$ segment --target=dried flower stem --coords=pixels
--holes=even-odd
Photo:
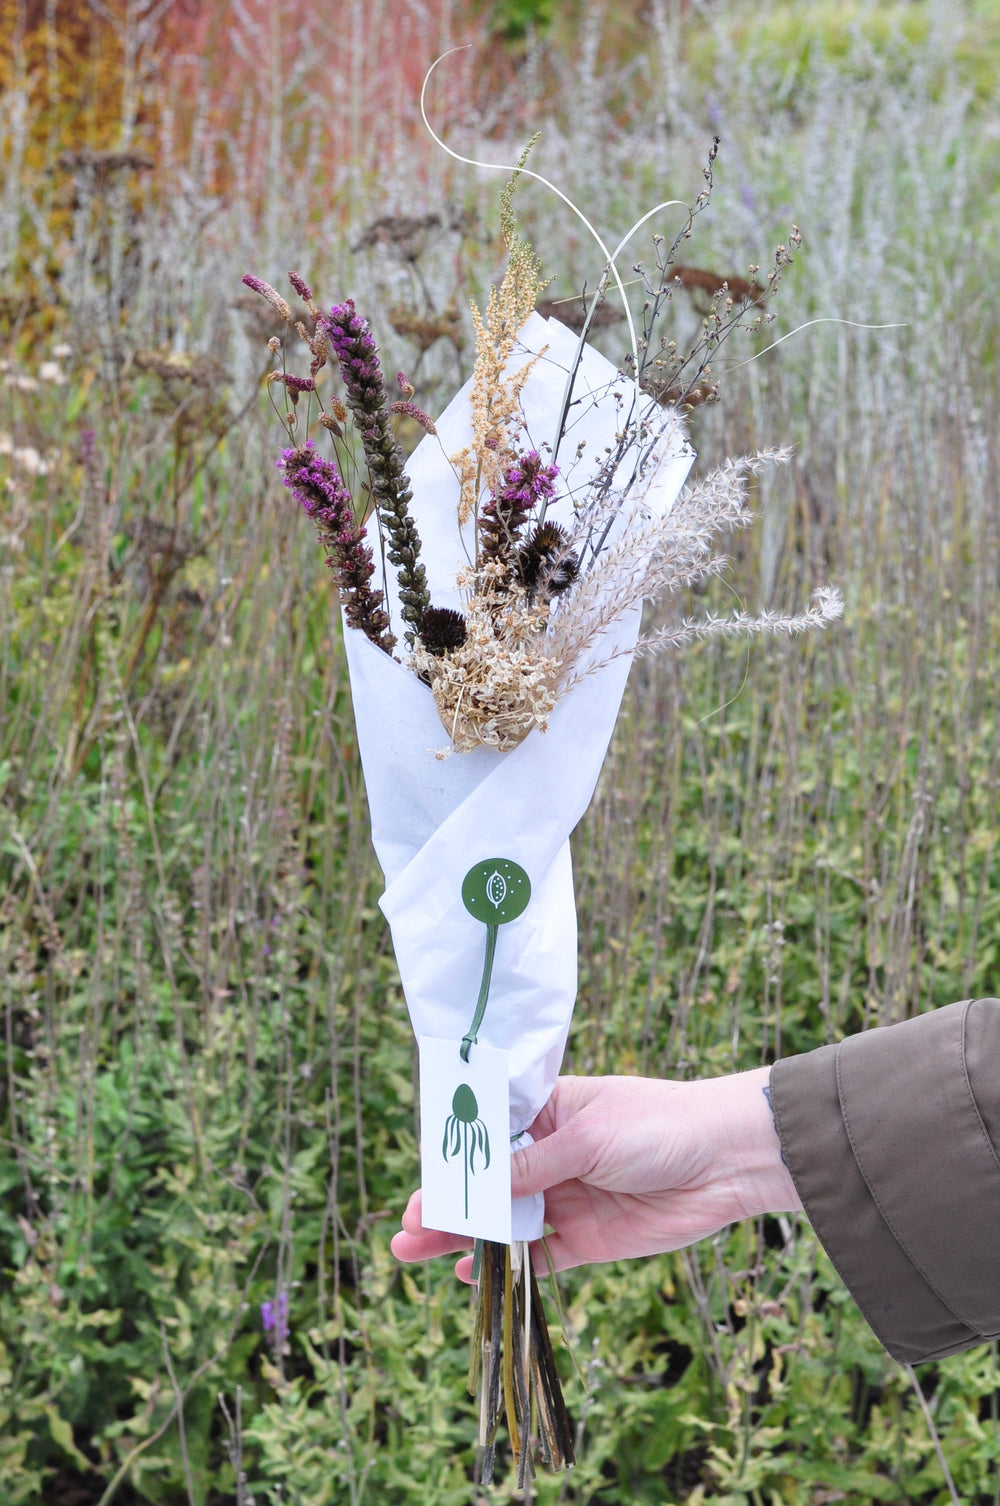
[[[472,305],[477,351],[470,396],[473,443],[450,458],[460,481],[459,523],[476,516],[483,491],[497,499],[504,488],[507,468],[520,459],[514,446],[514,435],[521,422],[520,397],[531,370],[544,351],[528,359],[519,369],[510,370],[519,333],[533,312],[539,293],[546,287],[533,251],[517,231],[511,199],[529,144],[516,171],[501,195],[501,227],[508,249],[507,267],[500,288],[492,286],[485,315]]]
[[[419,561],[420,539],[408,507],[412,498],[401,451],[390,426],[388,397],[376,347],[366,320],[357,315],[353,300],[333,307],[322,322],[339,362],[347,393],[347,401],[359,430],[381,524],[388,538],[388,560],[397,568],[402,617],[412,630],[404,635],[408,644],[413,644],[423,613],[430,604],[425,572]]]

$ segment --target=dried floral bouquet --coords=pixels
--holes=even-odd
[[[751,275],[738,298],[721,284],[698,343],[683,354],[657,332],[675,285],[671,270],[678,247],[712,188],[710,159],[705,190],[672,247],[655,238],[657,277],[648,280],[644,326],[620,372],[584,342],[588,325],[616,269],[611,255],[579,338],[534,312],[544,285],[534,253],[518,233],[511,205],[517,172],[501,195],[501,226],[508,249],[506,274],[483,311],[473,308],[477,350],[473,376],[436,425],[413,401],[415,391],[401,372],[390,396],[369,326],[350,299],[323,312],[299,274],[288,276],[309,317],[296,318],[284,296],[254,275],[243,280],[266,299],[286,330],[269,341],[278,362],[268,381],[290,443],[278,462],[284,481],[316,528],[341,601],[375,843],[388,884],[382,906],[390,921],[407,1000],[418,1036],[453,1040],[464,1065],[486,1039],[510,1054],[510,1141],[517,1142],[548,1097],[558,1071],[575,993],[575,919],[567,838],[593,792],[633,654],[681,647],[706,635],[793,632],[829,623],[842,611],[836,591],[821,589],[801,616],[701,616],[639,636],[641,605],[695,585],[725,567],[717,537],[748,524],[750,479],[783,455],[772,451],[728,461],[682,490],[693,457],[681,413],[709,392],[710,356],[744,319],[756,323],[791,254],[780,246],[765,289]],[[572,1436],[526,1245],[542,1233],[542,1209],[515,1209],[510,1240],[476,1238],[479,1306],[469,1384],[480,1394],[481,1479],[491,1478],[498,1420],[505,1414],[521,1485],[529,1478],[534,1450],[553,1468],[573,1462]],[[490,1136],[471,1085],[456,1088],[440,1146],[464,1149],[464,1207],[469,1216],[470,1181],[490,1167]],[[427,434],[407,467],[392,425],[403,414]],[[309,376],[288,372],[286,339],[294,328],[310,352]],[[522,929],[516,957],[497,943],[498,927],[516,918]],[[333,456],[323,455],[309,432],[311,416],[332,441]],[[351,425],[363,456],[361,485],[345,484],[356,463]],[[340,375],[341,395],[320,395],[326,369]],[[429,747],[428,697],[442,729]],[[462,755],[452,777],[440,765],[452,751]],[[454,876],[477,851],[481,859],[458,884]],[[471,1021],[468,1003],[473,977],[481,983]],[[514,855],[495,858],[500,840]]]

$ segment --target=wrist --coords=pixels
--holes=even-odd
[[[803,1206],[787,1166],[783,1160],[780,1140],[775,1125],[769,1098],[769,1067],[763,1067],[715,1080],[720,1118],[721,1173],[729,1181],[734,1201],[740,1210],[739,1217],[756,1217],[762,1214],[801,1211]]]

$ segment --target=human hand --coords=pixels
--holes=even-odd
[[[768,1068],[694,1083],[620,1077],[562,1077],[530,1130],[536,1142],[511,1156],[512,1197],[546,1192],[547,1250],[555,1268],[664,1252],[691,1244],[731,1222],[762,1213],[798,1210],[802,1206],[784,1163],[766,1095]],[[419,1192],[410,1200],[391,1248],[399,1260],[414,1261],[471,1248],[469,1239],[422,1229]],[[471,1280],[471,1259],[465,1256],[455,1268],[461,1279]],[[536,1269],[546,1269],[545,1254],[535,1250]]]

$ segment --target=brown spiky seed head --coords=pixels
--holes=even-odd
[[[424,647],[435,656],[441,657],[461,647],[466,639],[466,620],[462,613],[449,608],[427,607],[421,616],[419,626],[419,638]]]
[[[574,583],[579,573],[579,560],[571,547],[566,530],[556,523],[544,522],[536,527],[517,557],[518,570],[529,596],[540,590],[547,599],[562,594]]]

